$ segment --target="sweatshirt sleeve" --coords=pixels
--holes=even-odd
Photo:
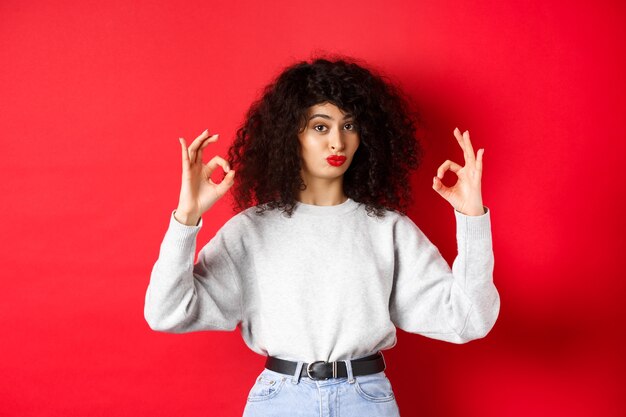
[[[199,252],[198,261],[194,266],[194,259],[197,235],[202,226],[202,221],[196,226],[186,226],[175,219],[173,210],[170,217],[169,227],[161,244],[158,258],[153,267],[145,298],[144,317],[152,330],[174,333],[182,333],[205,330],[233,330],[242,319],[241,300],[241,293],[234,267],[230,258],[226,256],[224,228],[220,229],[216,234]]]
[[[411,220],[405,216],[399,221],[395,231],[396,257],[396,270],[394,274],[394,285],[390,301],[390,311],[391,319],[397,327],[409,332],[444,341],[461,344],[486,336],[494,325],[499,313],[500,303],[499,294],[493,282],[494,257],[493,253],[490,214],[489,208],[485,207],[485,214],[478,216],[468,216],[454,210],[456,221],[456,235],[458,252],[451,269],[437,248]]]

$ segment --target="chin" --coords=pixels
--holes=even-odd
[[[326,180],[332,180],[337,179],[343,177],[343,172],[337,173],[338,172],[331,174],[326,173],[322,173],[318,175],[314,175],[310,176],[310,178],[314,178]]]

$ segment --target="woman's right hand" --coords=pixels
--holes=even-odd
[[[201,217],[217,200],[223,196],[234,183],[235,171],[230,169],[228,162],[219,156],[214,156],[205,166],[202,162],[202,153],[209,143],[217,141],[218,135],[209,136],[209,132],[206,130],[195,139],[187,149],[185,139],[179,138],[182,149],[182,181],[178,207],[175,213],[175,218],[181,223],[193,226],[197,225]],[[221,182],[217,184],[211,180],[211,175],[218,165],[227,173]]]

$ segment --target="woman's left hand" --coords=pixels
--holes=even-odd
[[[473,216],[477,216],[485,214],[483,207],[481,191],[482,163],[484,149],[479,149],[476,157],[467,130],[462,135],[458,128],[455,128],[454,134],[463,151],[465,162],[463,167],[450,160],[446,160],[437,170],[437,175],[433,179],[433,189],[452,205],[454,209],[466,215]],[[446,187],[441,180],[448,169],[456,174],[458,178],[456,183],[451,187]]]

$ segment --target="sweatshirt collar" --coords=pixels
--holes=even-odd
[[[295,207],[294,213],[301,215],[326,216],[341,215],[352,211],[357,208],[359,204],[350,198],[338,205],[324,206],[308,204],[297,201]]]

